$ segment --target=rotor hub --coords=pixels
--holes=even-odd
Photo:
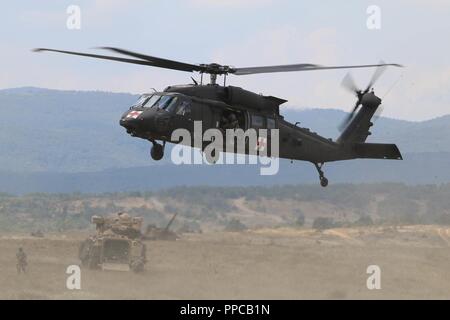
[[[213,63],[209,64],[200,64],[202,71],[199,72],[205,73],[218,75],[227,74],[231,71],[231,68],[228,66],[221,65],[217,63]]]

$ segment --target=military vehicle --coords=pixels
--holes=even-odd
[[[178,239],[180,237],[173,231],[169,230],[170,227],[178,214],[179,213],[175,213],[172,217],[168,223],[165,228],[161,228],[157,227],[154,225],[148,225],[146,229],[146,231],[143,236],[143,239],[148,240],[166,240],[173,241]]]
[[[44,233],[40,230],[36,230],[38,231],[32,232],[29,234],[33,237],[41,238],[44,238]]]
[[[239,219],[235,218],[234,218],[230,220],[227,225],[226,225],[224,230],[230,232],[242,232],[247,230],[248,229],[246,225],[242,223]]]
[[[115,217],[110,217],[92,216],[92,223],[96,225],[96,229],[97,233],[87,239],[80,245],[79,252],[79,257],[83,265],[91,269],[96,269],[120,271],[133,271],[138,272],[143,271],[146,260],[146,246],[141,240],[141,230],[143,219],[140,217],[131,217],[125,213],[120,213]]]
[[[191,221],[189,222],[185,221],[177,231],[178,234],[198,233],[202,233],[201,225],[196,222]]]

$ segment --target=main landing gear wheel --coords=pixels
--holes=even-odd
[[[152,159],[158,161],[162,159],[164,155],[164,145],[162,145],[156,142],[153,142],[153,145],[150,152]]]
[[[327,187],[328,185],[328,180],[324,175],[324,171],[323,173],[322,168],[324,163],[314,163],[315,166],[319,174],[320,184],[323,187]]]

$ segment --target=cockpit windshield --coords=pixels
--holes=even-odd
[[[149,97],[150,96],[141,96],[137,102],[133,104],[131,108],[136,108],[141,107],[148,101]]]
[[[148,96],[144,96],[139,99],[133,106],[133,108],[156,108],[168,111],[168,112],[172,112],[176,109],[178,98],[170,95],[162,95],[154,94],[156,95]]]
[[[161,97],[160,95],[152,95],[146,102],[143,106],[147,108],[151,108]]]

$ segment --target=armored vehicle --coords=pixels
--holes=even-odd
[[[143,219],[139,217],[131,217],[125,213],[120,213],[115,217],[110,217],[92,216],[92,223],[96,225],[97,233],[87,239],[80,245],[79,252],[79,257],[83,265],[91,269],[113,270],[120,271],[128,271],[132,270],[136,272],[143,271],[146,260],[146,246],[141,240],[141,230]]]

